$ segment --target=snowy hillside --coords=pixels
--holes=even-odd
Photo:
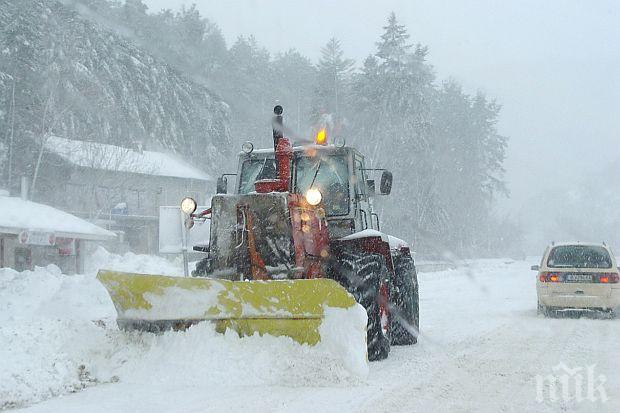
[[[67,2],[36,0],[13,1],[0,0],[0,113],[0,129],[4,130],[11,124],[19,144],[14,158],[27,159],[35,152],[31,149],[48,134],[74,139],[89,140],[131,147],[140,146],[162,148],[184,155],[195,162],[215,167],[229,153],[228,106],[208,89],[149,54],[132,41],[129,32],[122,36],[108,29],[103,21],[89,20]],[[14,166],[19,171],[29,163],[25,161]],[[15,105],[10,96],[15,85]],[[15,108],[14,120],[7,115]]]

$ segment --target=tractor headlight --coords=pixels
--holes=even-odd
[[[185,214],[190,215],[195,212],[195,211],[197,207],[196,201],[192,198],[190,197],[186,197],[182,200],[181,205],[181,209]]]
[[[248,142],[243,143],[242,147],[242,151],[247,154],[249,154],[253,152],[254,147],[252,143],[248,141]]]
[[[322,196],[321,192],[317,189],[315,188],[311,188],[306,192],[305,196],[306,200],[310,205],[314,206],[318,205],[321,201],[322,200]]]

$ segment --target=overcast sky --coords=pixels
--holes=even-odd
[[[597,170],[612,161],[620,161],[620,134],[618,126],[620,110],[620,2],[587,0],[529,0],[513,1],[469,0],[394,0],[374,1],[352,0],[306,0],[284,1],[227,0],[223,1],[195,1],[202,14],[218,24],[230,45],[240,35],[253,34],[259,42],[272,52],[295,48],[316,60],[322,47],[332,35],[340,39],[347,54],[359,62],[372,52],[390,12],[395,11],[400,22],[407,26],[412,40],[429,46],[429,62],[433,64],[440,79],[455,77],[472,93],[479,89],[503,104],[499,130],[510,139],[507,164],[507,177],[513,197],[509,205],[513,211],[528,201],[529,195]],[[174,9],[193,2],[178,0],[146,0],[152,13],[164,7]],[[620,184],[620,176],[612,180]]]

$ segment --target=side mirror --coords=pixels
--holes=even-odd
[[[532,267],[531,265],[531,270],[534,271],[538,271],[540,270],[540,266],[538,265],[533,265]]]
[[[374,196],[376,192],[375,187],[375,181],[373,180],[366,180],[367,194],[369,196]]]
[[[383,195],[389,195],[391,192],[392,186],[393,176],[391,172],[386,170],[382,172],[380,183],[380,193]]]
[[[227,186],[228,186],[227,182],[227,178],[225,176],[221,176],[217,179],[216,192],[218,194],[226,194],[227,192]]]

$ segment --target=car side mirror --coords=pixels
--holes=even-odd
[[[227,179],[225,176],[221,176],[217,178],[216,193],[219,194],[226,194],[227,192],[227,185],[228,187]]]
[[[369,196],[373,196],[376,194],[375,185],[375,181],[373,180],[366,180],[367,194]]]
[[[531,265],[531,270],[534,271],[538,271],[540,270],[540,266],[538,265],[533,265],[532,267]]]
[[[391,193],[393,177],[392,173],[390,171],[384,170],[381,176],[380,185],[380,193],[383,195],[388,195]]]

